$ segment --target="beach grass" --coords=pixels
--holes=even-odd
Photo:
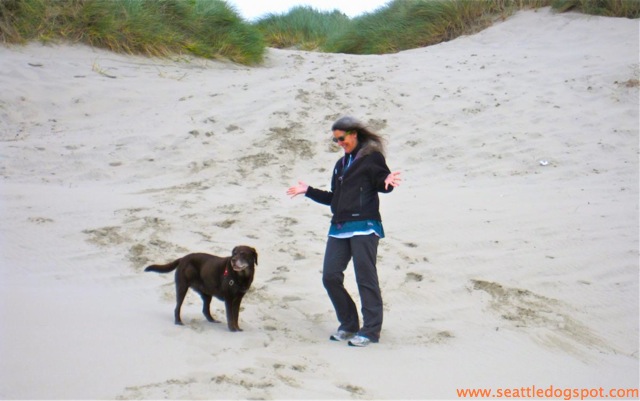
[[[373,11],[351,19],[339,11],[322,12],[308,6],[297,6],[282,14],[268,14],[253,22],[245,21],[233,7],[223,0],[1,0],[0,5],[0,43],[25,43],[30,41],[83,43],[117,52],[155,56],[168,56],[176,54],[189,54],[212,59],[227,59],[240,64],[252,65],[261,63],[267,47],[288,48],[336,53],[361,54],[384,54],[436,44],[479,31],[521,9],[535,9],[549,6],[557,12],[575,11],[584,13],[614,17],[640,18],[640,0],[394,0]]]
[[[331,12],[323,12],[309,6],[298,6],[291,9],[285,14],[269,14],[259,19],[256,24],[264,36],[266,41],[270,47],[281,48],[297,48],[303,50],[320,50],[325,48],[328,38],[334,35],[340,35],[350,27],[351,20],[344,14],[336,10]]]
[[[207,58],[225,58],[241,64],[256,64],[262,61],[265,50],[264,38],[257,28],[242,19],[235,10],[224,1],[196,0],[2,0],[0,4],[0,40],[4,42],[21,43],[35,40],[44,42],[63,41],[82,43],[118,52],[156,56],[168,56],[174,54],[191,54]]]
[[[596,15],[633,18],[640,18],[640,1],[636,0],[393,0],[385,6],[347,21],[329,30],[315,19],[322,17],[340,22],[335,13],[321,13],[309,7],[293,10],[285,14],[269,16],[259,20],[257,24],[263,32],[270,32],[265,38],[270,47],[293,47],[311,50],[315,45],[318,51],[334,53],[363,54],[383,54],[432,45],[477,32],[523,9],[536,9],[549,6],[558,12],[576,11]],[[314,20],[313,24],[300,25],[299,21],[310,21]],[[306,42],[313,37],[313,43]]]

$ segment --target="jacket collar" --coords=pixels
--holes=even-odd
[[[348,158],[350,154],[352,158],[356,158],[357,157],[359,152],[363,147],[363,143],[359,142],[357,146],[349,153],[345,153],[345,158]]]

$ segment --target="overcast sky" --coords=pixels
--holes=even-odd
[[[295,6],[310,6],[321,11],[331,11],[337,9],[350,17],[354,17],[362,14],[366,12],[371,12],[391,1],[392,0],[227,0],[227,2],[238,10],[242,17],[248,20],[253,20],[266,14],[271,13],[285,13]]]

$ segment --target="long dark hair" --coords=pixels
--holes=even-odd
[[[378,134],[372,131],[356,118],[349,116],[344,116],[333,123],[331,130],[349,131],[355,131],[357,134],[358,141],[364,145],[368,143],[374,144],[379,152],[385,155],[385,140]]]

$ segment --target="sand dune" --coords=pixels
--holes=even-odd
[[[435,46],[382,56],[354,56],[270,49],[263,67],[247,67],[186,57],[169,60],[120,55],[77,45],[0,47],[0,131],[1,217],[0,399],[412,399],[456,399],[456,389],[536,386],[562,388],[638,388],[638,347],[638,166],[639,110],[638,20],[555,14],[547,9],[520,13],[480,33]],[[385,321],[381,342],[362,350],[327,341],[337,324],[320,275],[330,210],[306,199],[287,199],[286,188],[300,179],[326,189],[339,150],[330,143],[330,124],[345,113],[358,117],[388,138],[388,166],[403,173],[403,185],[381,199],[386,238],[381,241],[378,266],[385,305]],[[143,274],[144,267],[197,251],[226,255],[238,243],[257,247],[260,259],[253,288],[245,298],[239,321],[245,332],[230,333],[224,324],[207,324],[200,311],[200,298],[190,293],[183,309],[184,327],[173,326],[174,287],[172,275]],[[224,321],[224,304],[214,301],[212,313]],[[347,285],[356,296],[352,269],[347,272]]]

